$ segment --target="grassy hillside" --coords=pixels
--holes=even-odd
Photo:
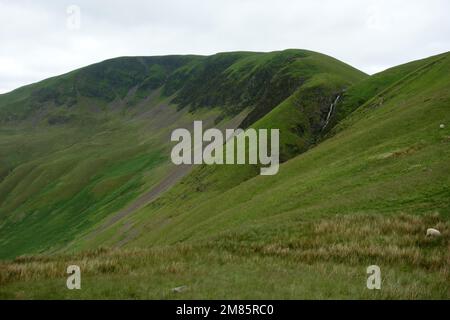
[[[383,91],[383,102],[375,104],[377,95],[370,98],[347,118],[343,127],[331,138],[303,154],[283,164],[276,176],[258,176],[233,185],[232,181],[216,185],[216,181],[224,181],[227,177],[205,167],[197,169],[164,196],[113,226],[97,240],[81,241],[74,248],[89,248],[94,245],[113,246],[122,239],[128,237],[125,248],[53,258],[39,257],[20,260],[6,265],[11,274],[3,293],[6,297],[73,297],[207,298],[448,298],[450,210],[449,149],[449,86],[450,55],[435,56],[391,84],[389,91]],[[61,289],[60,270],[67,261],[85,263],[87,290],[75,293]],[[380,265],[383,276],[383,290],[374,292],[365,289],[365,267],[373,264]],[[28,277],[34,277],[41,268],[46,271],[39,278],[38,287],[26,292]],[[426,239],[425,232],[428,227],[438,228],[444,234],[438,239]],[[189,287],[185,293],[175,294],[169,289],[182,285]],[[26,276],[15,275],[20,269]]]
[[[360,106],[372,99],[374,99],[372,103],[382,103],[384,94],[388,92],[390,88],[395,86],[395,84],[402,81],[422,68],[427,68],[439,61],[448,54],[444,53],[445,54],[438,55],[424,59],[415,61],[391,68],[380,73],[373,75],[349,88],[342,95],[337,107],[337,111],[334,115],[330,123],[330,127],[344,119],[352,112]]]
[[[450,102],[450,57],[448,53],[380,73],[347,89],[334,115],[349,114],[330,131],[323,129],[324,115],[333,99],[347,86],[342,75],[325,72],[313,74],[287,97],[282,97],[267,111],[255,102],[253,110],[264,110],[251,127],[281,127],[284,162],[276,176],[258,176],[253,166],[200,166],[156,200],[96,232],[99,222],[77,233],[64,250],[56,255],[23,256],[0,264],[0,296],[4,298],[281,298],[432,298],[449,299],[450,193],[450,118],[449,114]],[[78,263],[82,270],[82,290],[70,291],[65,288],[65,266]],[[374,264],[380,266],[382,273],[382,290],[366,290],[366,267]],[[431,226],[443,232],[440,238],[425,238],[425,232]],[[229,58],[239,67],[239,60],[251,59],[239,52]],[[186,285],[186,290],[178,294],[170,289]],[[190,104],[192,110],[212,110]],[[121,168],[107,172],[124,172]],[[330,138],[322,140],[328,131]]]
[[[15,90],[0,97],[0,258],[12,258],[20,254],[57,251],[69,246],[73,240],[106,228],[111,222],[141,206],[155,189],[163,191],[184,175],[170,163],[170,132],[177,127],[191,128],[193,120],[204,120],[206,126],[235,127],[243,121],[257,120],[293,94],[301,100],[303,92],[319,79],[324,80],[316,87],[325,89],[308,95],[308,100],[318,100],[311,111],[318,114],[313,123],[319,126],[333,97],[337,92],[366,77],[363,73],[339,61],[321,54],[303,50],[288,50],[280,52],[262,53],[243,52],[225,53],[209,56],[126,57],[109,60]],[[320,135],[319,131],[312,132],[294,131],[286,144],[285,160],[307,149],[308,145],[297,147],[295,139]]]
[[[447,219],[449,211],[449,178],[448,174],[449,132],[448,125],[441,130],[440,125],[448,122],[449,95],[446,89],[449,82],[448,75],[450,56],[446,53],[436,62],[415,70],[384,93],[384,103],[373,105],[370,101],[357,109],[346,121],[348,127],[304,154],[284,164],[276,176],[258,176],[244,182],[231,180],[226,183],[227,176],[217,170],[210,170],[208,166],[197,169],[166,195],[130,217],[130,221],[141,228],[141,235],[134,240],[133,244],[155,243],[168,244],[183,240],[204,238],[232,228],[252,225],[256,221],[268,219],[272,223],[274,215],[282,215],[284,219],[289,217],[314,218],[329,215],[351,213],[387,213],[401,212],[413,214],[438,212]]]
[[[92,126],[71,126],[40,128],[20,127],[3,132],[1,150],[10,155],[10,159],[3,159],[11,168],[5,167],[0,185],[0,217],[1,225],[0,252],[2,257],[16,255],[21,253],[51,251],[66,244],[81,232],[120,209],[136,197],[161,181],[171,170],[169,155],[170,150],[166,138],[170,136],[170,130],[179,126],[187,126],[194,118],[214,119],[219,112],[213,110],[190,115],[185,112],[177,112],[175,106],[164,105],[148,108],[152,118],[145,116],[141,119],[133,120],[114,119]],[[159,127],[147,127],[148,124],[162,123],[171,121],[164,130]],[[162,107],[163,111],[153,114]]]

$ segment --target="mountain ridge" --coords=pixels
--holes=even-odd
[[[225,299],[271,298],[448,299],[450,224],[450,166],[450,91],[450,56],[449,52],[395,67],[369,77],[353,72],[351,68],[336,72],[317,55],[312,59],[299,59],[289,65],[289,77],[273,72],[266,93],[280,90],[279,85],[306,68],[310,75],[286,97],[282,93],[268,104],[241,105],[231,109],[225,104],[240,95],[235,92],[221,94],[224,88],[233,88],[233,84],[214,84],[217,88],[206,95],[202,93],[216,79],[224,79],[225,65],[219,64],[217,74],[209,69],[218,63],[213,61],[191,74],[194,79],[202,79],[205,69],[211,80],[202,89],[195,80],[192,90],[175,103],[180,91],[165,96],[161,87],[150,92],[146,98],[133,102],[133,91],[127,90],[126,98],[97,106],[94,100],[86,99],[71,108],[76,120],[51,124],[47,121],[55,111],[51,105],[44,105],[38,122],[25,118],[0,125],[0,249],[0,296],[8,298],[144,298]],[[193,120],[203,120],[206,127],[234,127],[253,117],[246,128],[280,128],[281,169],[275,176],[260,176],[255,165],[225,166],[196,166],[162,192],[148,201],[139,202],[140,197],[157,189],[173,171],[168,155],[170,151],[169,135],[174,128],[191,128]],[[63,286],[62,276],[67,264],[78,264],[83,271],[84,290],[70,291]],[[383,275],[382,290],[366,290],[366,267],[379,265]],[[252,65],[262,57],[250,55],[231,68],[237,76],[254,75]],[[425,237],[430,226],[441,231],[440,238]],[[250,87],[242,86],[242,102],[248,102]],[[189,289],[182,293],[174,293],[170,289],[182,285]],[[180,103],[187,97],[201,106]],[[191,72],[183,68],[179,80]],[[349,82],[348,73],[358,78]]]
[[[291,50],[266,53],[239,52],[221,53],[211,56],[184,56],[119,58],[99,63],[47,80],[0,97],[0,122],[5,133],[3,137],[0,178],[0,226],[3,235],[0,246],[8,251],[0,250],[0,256],[14,254],[10,244],[15,243],[20,253],[26,253],[29,247],[39,251],[54,250],[54,246],[64,246],[81,231],[96,224],[128,206],[133,207],[133,200],[147,193],[174,175],[169,157],[170,131],[178,127],[191,128],[192,120],[205,120],[208,126],[227,127],[227,124],[250,126],[296,92],[302,101],[303,114],[312,115],[306,120],[299,116],[281,129],[281,160],[285,161],[308,148],[322,133],[313,128],[321,126],[331,101],[337,92],[366,77],[363,73],[330,57],[309,51]],[[42,229],[44,241],[30,241],[34,231]],[[68,219],[68,229],[62,228],[60,219]],[[246,176],[252,176],[254,169],[244,168]]]

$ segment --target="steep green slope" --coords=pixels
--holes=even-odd
[[[417,69],[383,93],[384,103],[373,105],[370,101],[357,109],[347,121],[348,128],[304,154],[282,165],[279,174],[272,176],[259,176],[240,183],[233,184],[233,179],[228,180],[223,171],[210,171],[208,167],[199,168],[166,195],[127,219],[127,223],[134,225],[139,235],[129,245],[147,246],[152,243],[169,244],[181,241],[203,239],[228,230],[245,229],[255,225],[266,225],[268,229],[276,222],[280,223],[337,214],[399,213],[418,214],[438,211],[444,220],[448,218],[449,202],[449,128],[440,129],[440,123],[448,124],[449,96],[448,90],[450,57],[447,53]],[[105,243],[113,244],[117,237]]]
[[[193,120],[205,120],[206,126],[235,127],[245,118],[244,123],[252,123],[262,117],[273,117],[268,114],[284,100],[308,101],[308,115],[313,115],[311,126],[320,127],[334,96],[345,88],[366,77],[363,73],[328,56],[304,50],[286,50],[269,53],[235,52],[208,56],[126,57],[109,60],[31,85],[16,90],[0,97],[0,257],[5,258],[33,252],[51,252],[63,248],[74,240],[86,234],[96,234],[117,219],[144,204],[148,196],[157,188],[160,194],[184,174],[170,164],[170,133],[174,128],[183,127],[191,128]],[[282,140],[284,161],[306,150],[321,134],[320,130],[295,129],[301,119],[293,119],[286,131],[287,141]],[[253,176],[253,169],[249,168],[248,177]],[[291,110],[300,106],[292,104]]]
[[[343,119],[360,106],[367,102],[371,99],[375,97],[378,99],[375,103],[382,103],[383,97],[383,92],[389,90],[390,87],[416,71],[434,64],[447,55],[446,53],[427,58],[415,61],[391,68],[380,73],[374,75],[356,84],[344,92],[336,107],[336,112],[331,119],[330,124],[330,129],[335,124]]]
[[[346,79],[347,85],[366,78],[364,73],[331,57],[314,52],[303,50],[292,49],[268,53],[250,52],[235,52],[221,53],[210,56],[123,57],[109,60],[76,70],[69,73],[20,88],[8,94],[0,95],[0,122],[10,122],[33,118],[47,114],[52,110],[74,110],[80,104],[88,104],[87,109],[104,108],[107,103],[122,101],[129,107],[148,97],[153,90],[160,88],[164,98],[176,94],[173,102],[181,107],[190,106],[191,109],[207,107],[221,107],[229,114],[235,115],[247,107],[252,106],[258,111],[248,120],[250,124],[292,94],[299,86],[310,78],[320,73],[324,73],[341,76]]]
[[[105,106],[109,102],[124,100],[132,89],[138,98],[146,98],[153,90],[162,86],[169,74],[180,67],[201,58],[194,56],[168,56],[164,57],[125,57],[108,60],[33,84],[15,90],[8,94],[0,95],[0,122],[9,122],[33,119],[34,121],[55,110],[77,113],[78,109],[86,104],[83,114],[87,111],[93,111]],[[130,99],[125,99],[128,104]]]
[[[155,185],[172,171],[168,155],[170,151],[166,138],[170,136],[170,130],[179,126],[187,126],[196,118],[213,119],[218,115],[219,111],[199,112],[191,115],[184,112],[177,112],[175,107],[163,104],[161,107],[153,106],[148,109],[152,118],[145,117],[134,120],[116,119],[90,127],[70,126],[42,128],[15,128],[4,134],[1,148],[11,155],[20,156],[17,151],[22,149],[24,154],[16,166],[9,161],[12,168],[5,173],[0,185],[1,253],[5,255],[37,251],[51,250],[65,244],[81,232],[121,208],[139,195]],[[156,125],[170,121],[165,129]]]
[[[95,245],[115,246],[120,242],[125,248],[108,249],[104,248],[72,254],[25,257],[1,264],[0,296],[6,298],[216,298],[274,298],[278,299],[321,298],[448,299],[449,288],[450,188],[450,113],[450,53],[429,59],[390,84],[388,90],[377,91],[348,116],[333,136],[302,154],[282,164],[278,175],[250,177],[238,184],[233,184],[226,171],[210,171],[209,167],[199,167],[162,197],[112,226],[102,234],[90,239],[79,239],[69,248],[73,250],[88,249]],[[68,263],[80,265],[83,271],[83,290],[71,291],[64,287],[64,270]],[[382,290],[366,290],[366,267],[374,264],[380,266],[382,274]],[[292,116],[294,102],[288,99],[259,121],[281,121],[285,108]],[[428,227],[438,228],[443,235],[438,238],[427,238],[425,234]],[[186,285],[186,291],[178,293],[170,289]],[[381,72],[377,81],[383,82]]]

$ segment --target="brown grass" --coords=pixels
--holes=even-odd
[[[265,233],[270,235],[256,239],[248,237],[248,232],[244,234],[230,234],[226,236],[227,241],[215,240],[209,245],[214,246],[218,244],[222,247],[236,253],[247,254],[256,253],[291,258],[303,263],[315,263],[321,261],[334,261],[340,263],[359,264],[365,262],[403,265],[443,271],[447,273],[450,263],[450,247],[449,243],[450,233],[449,223],[443,220],[438,213],[420,216],[402,214],[394,216],[370,215],[337,216],[314,222],[303,222],[289,223],[283,228],[279,228],[275,231]],[[441,231],[442,236],[438,238],[426,238],[426,230],[430,227],[434,227]]]
[[[69,264],[79,265],[84,275],[119,274],[124,275],[133,274],[141,268],[152,268],[161,274],[182,274],[189,270],[188,262],[180,257],[199,257],[207,263],[208,259],[224,264],[232,263],[239,257],[251,256],[254,260],[260,256],[276,256],[296,263],[319,264],[329,262],[354,265],[387,264],[436,271],[449,280],[450,250],[449,242],[450,234],[450,225],[438,213],[421,216],[402,214],[394,216],[370,215],[337,216],[316,221],[289,221],[283,226],[272,229],[266,226],[237,233],[223,234],[212,240],[193,244],[181,244],[164,247],[122,249],[101,247],[93,250],[78,253],[49,256],[39,255],[19,257],[12,261],[0,261],[0,285],[18,281],[26,281],[49,278],[63,278],[67,276],[66,269]],[[430,227],[438,228],[443,235],[438,238],[426,238],[426,229]]]

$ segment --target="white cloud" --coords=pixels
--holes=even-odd
[[[314,0],[308,1],[272,0],[205,0],[99,1],[75,0],[71,2],[53,1],[0,1],[0,92],[6,92],[17,87],[112,57],[127,55],[150,55],[198,53],[203,54],[235,50],[268,51],[290,48],[302,48],[322,52],[342,60],[369,73],[376,72],[391,66],[450,50],[450,21],[446,16],[450,8],[448,0],[370,0],[366,1],[354,0]],[[72,4],[81,7],[81,28],[76,30],[67,29],[67,7]]]

